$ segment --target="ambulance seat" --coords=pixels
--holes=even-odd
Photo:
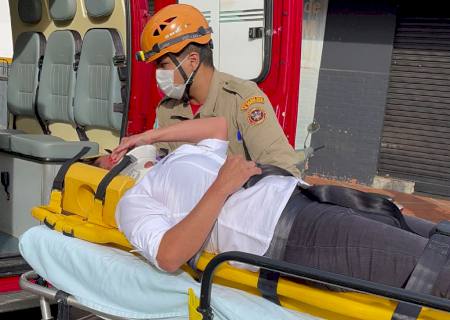
[[[80,35],[76,31],[66,30],[53,32],[48,38],[47,45],[42,67],[37,100],[37,110],[42,120],[47,123],[52,122],[68,123],[76,126],[74,119],[73,103],[74,99],[76,82],[76,73],[82,42]],[[47,135],[25,134],[16,134],[11,136],[10,141],[10,151],[28,156],[36,157],[44,159],[67,159],[72,157],[77,153],[85,146],[89,146],[91,150],[88,155],[97,155],[99,148],[97,143],[88,141],[66,141],[58,137]]]
[[[110,129],[120,130],[122,123],[122,117],[124,102],[121,94],[122,86],[122,82],[119,76],[120,67],[116,61],[125,59],[119,33],[113,29],[91,29],[85,35],[83,41],[83,46],[78,71],[77,83],[75,95],[74,111],[75,121],[82,126],[91,126]]]
[[[42,0],[19,0],[18,3],[18,10],[19,16],[22,21],[22,22],[30,24],[35,24],[39,23],[42,17]]]
[[[46,44],[45,38],[42,33],[32,32],[24,32],[18,36],[14,46],[13,62],[11,65],[8,79],[7,96],[7,105],[8,109],[13,115],[18,116],[35,117],[35,112],[36,90],[38,86],[39,66],[44,55]],[[7,130],[1,130],[0,139],[0,146],[3,150],[10,151],[10,139],[11,135],[22,132],[9,129]]]
[[[115,1],[113,0],[84,0],[84,1],[88,16],[92,18],[99,18],[111,15],[114,10],[115,5]]]
[[[72,123],[80,127],[90,127],[120,130],[122,123],[123,102],[122,94],[123,83],[120,78],[118,60],[123,60],[124,56],[120,37],[117,31],[112,29],[91,29],[85,35],[76,75],[74,68],[77,38],[75,31],[56,31],[49,38],[41,76],[37,108],[39,113],[44,121],[54,121]],[[67,142],[57,137],[41,135],[18,134],[11,136],[11,151],[23,155],[49,160],[58,160],[71,158],[85,146],[92,147],[87,156],[98,155],[99,148],[97,143],[88,141]]]
[[[75,0],[50,0],[49,3],[49,10],[50,16],[54,21],[58,22],[62,22],[69,21],[73,19],[76,13],[77,9],[77,1]]]

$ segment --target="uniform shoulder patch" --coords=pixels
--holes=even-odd
[[[248,109],[249,109],[250,106],[257,103],[260,104],[264,104],[265,100],[266,99],[262,96],[253,96],[244,101],[243,104],[241,106],[241,110],[244,111]]]
[[[253,126],[261,123],[265,121],[266,117],[266,111],[261,107],[254,107],[249,110],[247,114],[248,123]]]

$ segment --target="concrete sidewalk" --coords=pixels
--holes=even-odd
[[[388,190],[376,189],[357,184],[326,179],[315,176],[309,176],[305,179],[308,183],[315,184],[324,184],[339,185],[356,189],[363,191],[382,194],[389,196],[397,203],[403,206],[403,213],[415,216],[436,222],[443,220],[450,220],[450,200],[437,199],[421,195],[409,194]]]

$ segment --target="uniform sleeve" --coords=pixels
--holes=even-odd
[[[168,210],[164,205],[147,195],[135,194],[125,195],[120,201],[117,207],[116,214],[116,218],[119,228],[137,251],[138,251],[157,268],[161,269],[158,265],[156,258],[158,253],[160,243],[165,233],[173,226],[167,218]]]
[[[241,133],[244,144],[252,160],[260,163],[276,165],[289,171],[295,176],[300,177],[300,172],[296,166],[300,159],[288,141],[280,125],[279,124],[272,106],[265,95],[255,90],[256,94],[245,99],[237,105],[237,122],[239,130]]]

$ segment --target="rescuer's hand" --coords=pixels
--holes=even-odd
[[[214,183],[214,187],[228,195],[230,195],[235,192],[244,185],[244,184],[251,176],[258,175],[262,173],[261,169],[256,166],[255,162],[246,160],[240,155],[229,155],[227,159],[222,167],[219,171],[218,175]]]
[[[141,145],[150,144],[152,143],[150,136],[150,134],[152,130],[149,130],[149,131],[123,138],[121,142],[112,152],[111,156],[111,160],[115,163],[121,159],[129,150]]]

